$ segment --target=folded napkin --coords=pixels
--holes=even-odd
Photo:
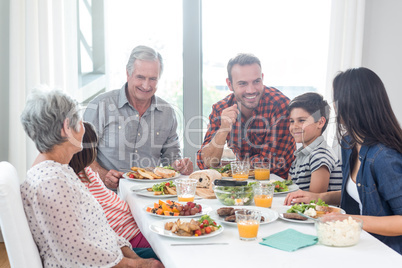
[[[301,233],[293,229],[287,229],[283,231],[264,238],[260,244],[272,247],[278,249],[291,252],[296,250],[302,248],[316,244],[318,240],[317,236],[309,235]]]

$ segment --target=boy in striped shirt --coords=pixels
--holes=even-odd
[[[289,178],[303,190],[319,193],[329,191],[341,190],[342,178],[341,162],[332,149],[326,142],[322,134],[327,127],[329,115],[329,107],[327,103],[319,93],[309,92],[298,96],[291,101],[288,107],[290,115],[290,125],[289,129],[291,134],[297,143],[303,144],[295,153],[296,157],[291,166],[289,173]]]

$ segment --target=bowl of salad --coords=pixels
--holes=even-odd
[[[223,205],[230,206],[245,206],[250,205],[253,201],[254,194],[253,191],[253,183],[249,183],[246,185],[236,186],[232,185],[228,186],[214,185],[214,192],[217,198]]]

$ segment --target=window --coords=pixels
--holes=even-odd
[[[156,48],[162,54],[165,68],[156,93],[174,106],[178,115],[179,127],[179,137],[183,137],[182,144],[185,155],[195,160],[195,154],[202,142],[212,105],[230,93],[226,85],[226,65],[229,59],[240,52],[252,53],[261,59],[265,85],[276,87],[291,99],[306,91],[324,92],[326,71],[331,0],[251,0],[247,1],[229,0],[154,0],[150,1],[136,0],[104,0],[97,11],[102,13],[104,25],[97,20],[102,16],[94,16],[95,0],[77,0],[84,3],[78,8],[89,10],[88,6],[92,7],[92,30],[86,30],[84,36],[92,36],[93,43],[85,44],[83,38],[81,45],[81,59],[86,57],[88,61],[100,58],[90,66],[81,62],[81,71],[86,75],[107,74],[106,90],[121,88],[126,80],[126,64],[132,49],[138,45],[146,45]],[[104,59],[95,53],[95,45],[104,40]],[[87,48],[93,46],[92,57]],[[104,36],[94,31],[103,31]],[[80,13],[80,22],[84,21]]]
[[[243,1],[220,0],[222,1],[204,0],[202,8],[203,20],[202,28],[203,59],[203,113],[204,117],[209,116],[212,104],[218,100],[231,93],[226,84],[227,73],[226,68],[228,60],[240,53],[252,53],[261,60],[265,86],[275,86],[291,99],[298,95],[308,91],[324,92],[326,74],[331,1],[301,0],[267,0],[263,1],[249,0],[246,5]]]
[[[91,99],[95,95],[105,90],[106,86],[105,63],[105,55],[104,6],[104,2],[101,0],[78,0],[77,4],[78,22],[78,27],[77,31],[78,35],[78,68],[79,96],[75,96],[84,103]]]

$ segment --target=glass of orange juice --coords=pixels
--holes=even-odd
[[[195,179],[184,178],[182,179],[177,179],[175,180],[176,188],[178,199],[179,202],[194,202],[195,194],[196,190],[197,180]]]
[[[254,163],[254,167],[255,179],[258,180],[269,180],[270,178],[270,161],[266,161],[268,162],[256,162]]]
[[[269,183],[261,183],[261,182],[254,185],[253,184],[254,200],[255,205],[260,207],[271,208],[274,192],[274,185]]]
[[[259,227],[261,218],[261,211],[256,210],[242,209],[244,210],[239,210],[235,211],[236,219],[239,235],[240,240],[251,241],[256,239],[257,237]]]
[[[244,181],[248,179],[250,169],[250,165],[248,161],[234,161],[230,163],[231,165],[232,176],[235,180],[240,181]]]

